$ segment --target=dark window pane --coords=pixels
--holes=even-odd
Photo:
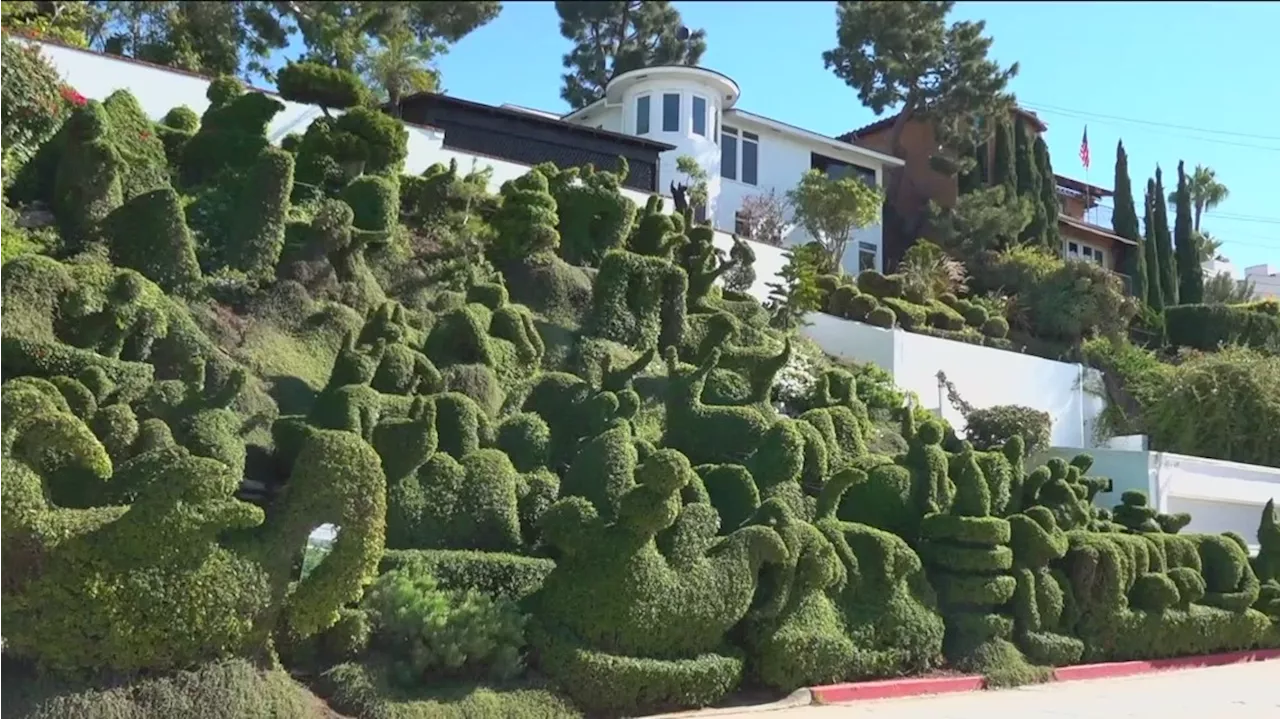
[[[754,133],[743,131],[742,135],[744,139],[752,141],[758,141],[758,136]]]
[[[745,141],[745,137],[751,133],[744,133],[744,141],[742,145],[742,182],[751,185],[757,185],[758,155],[758,143]]]
[[[737,180],[737,156],[738,138],[726,132],[721,137],[721,148],[722,152],[721,161],[721,176],[728,179]]]
[[[748,215],[747,215],[740,210],[735,213],[735,227],[734,232],[741,237],[751,239],[752,229],[752,224]]]
[[[637,99],[636,110],[636,135],[642,135],[648,134],[650,129],[650,96],[643,96]]]
[[[706,99],[696,96],[692,98],[692,127],[693,133],[705,137],[706,135],[706,124],[707,114]]]
[[[875,246],[869,246],[864,243],[860,243],[859,247],[858,266],[859,271],[875,270],[876,266],[876,260],[877,250]]]
[[[663,94],[663,126],[662,128],[664,132],[678,132],[680,129],[680,94]]]

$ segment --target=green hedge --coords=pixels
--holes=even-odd
[[[1262,303],[1241,305],[1215,305],[1201,304],[1172,306],[1165,309],[1165,325],[1169,342],[1174,345],[1188,347],[1205,351],[1215,351],[1225,344],[1239,344],[1256,348],[1280,351],[1280,316],[1267,309],[1275,307],[1275,303]]]

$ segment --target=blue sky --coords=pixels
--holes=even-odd
[[[996,60],[1021,63],[1012,87],[1022,104],[1035,110],[1050,127],[1046,136],[1057,173],[1086,179],[1078,154],[1084,125],[1088,125],[1092,161],[1088,181],[1112,188],[1116,140],[1125,142],[1135,189],[1142,188],[1158,162],[1164,170],[1166,187],[1173,189],[1178,161],[1211,166],[1231,192],[1230,198],[1202,221],[1203,228],[1226,242],[1223,252],[1239,267],[1267,263],[1280,267],[1280,89],[1279,3],[959,2],[952,19],[986,20]],[[732,76],[742,88],[741,108],[833,136],[876,119],[849,88],[822,66],[821,53],[835,42],[835,2],[675,2],[687,25],[706,29],[708,48],[701,64]],[[447,94],[491,104],[511,103],[555,111],[568,110],[559,96],[562,57],[570,44],[559,35],[557,15],[551,2],[507,2],[496,20],[463,39],[439,63]]]

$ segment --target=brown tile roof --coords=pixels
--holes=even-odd
[[[852,142],[858,138],[890,128],[899,113],[894,113],[862,127],[840,135],[837,139],[846,142]],[[1038,132],[1043,132],[1047,130],[1047,126],[1034,112],[1020,108],[1015,108],[1015,112],[1032,123]]]

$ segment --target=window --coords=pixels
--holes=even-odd
[[[1069,242],[1068,245],[1068,253],[1072,255],[1079,255],[1079,245],[1075,242]]]
[[[694,96],[692,99],[692,133],[705,137],[707,136],[707,104],[705,98]]]
[[[679,132],[680,128],[680,102],[681,96],[677,93],[669,93],[663,95],[663,115],[662,132]]]
[[[721,176],[732,180],[737,178],[738,156],[738,139],[735,132],[726,127],[721,137]]]
[[[835,159],[811,152],[811,168],[821,170],[834,179],[841,179],[852,176],[862,180],[868,187],[877,187],[876,174],[874,169]]]
[[[650,96],[646,95],[637,98],[636,105],[636,112],[635,135],[645,135],[649,133],[650,129],[650,110],[651,100]]]
[[[752,239],[753,231],[753,225],[752,218],[741,210],[735,211],[734,222],[734,233],[742,238]]]
[[[758,184],[758,135],[743,131],[742,136],[742,182],[753,186]]]
[[[877,261],[878,249],[876,245],[864,242],[858,242],[858,271],[877,270]]]

